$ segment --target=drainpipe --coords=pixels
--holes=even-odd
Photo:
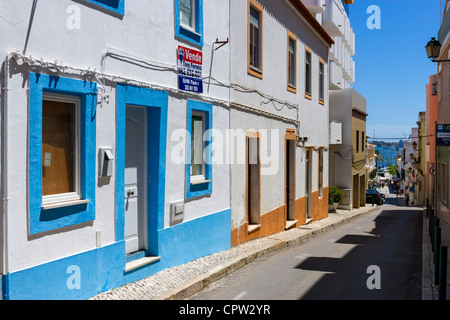
[[[1,270],[4,275],[8,274],[7,253],[7,226],[8,218],[7,220],[8,210],[8,201],[7,182],[6,173],[8,172],[7,167],[7,120],[8,98],[8,93],[9,89],[8,82],[8,77],[10,69],[10,62],[11,56],[9,53],[5,61],[3,84],[2,88],[3,92],[3,105],[1,117],[1,129],[2,135],[1,140],[2,144],[1,153],[1,162],[2,166],[1,173],[1,182],[2,220],[2,236],[3,234],[2,243],[2,266]]]

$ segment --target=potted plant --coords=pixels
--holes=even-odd
[[[343,203],[343,191],[339,188],[336,186],[334,186],[330,188],[329,193],[329,212],[336,212],[338,205]]]

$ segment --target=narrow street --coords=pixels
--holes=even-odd
[[[411,300],[421,300],[421,264],[422,220],[421,209],[404,206],[404,199],[386,193],[386,203],[380,209],[359,218],[346,225],[312,239],[306,243],[279,251],[262,258],[213,284],[207,289],[192,298],[198,300],[221,299],[242,300],[277,300],[318,299]],[[378,282],[380,288],[372,286]]]

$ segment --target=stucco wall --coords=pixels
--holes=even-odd
[[[225,85],[219,85],[213,80],[204,82],[204,95],[183,94],[170,94],[168,108],[167,149],[164,228],[171,227],[169,218],[170,202],[185,199],[185,164],[175,165],[170,158],[171,150],[179,141],[171,141],[171,133],[177,128],[186,128],[187,120],[186,108],[188,99],[212,101],[213,105],[213,126],[223,132],[228,126],[228,113],[229,45],[214,52],[213,43],[216,39],[225,40],[229,37],[229,26],[228,15],[229,9],[228,2],[218,2],[204,1],[204,44],[203,49],[176,38],[174,32],[174,3],[170,1],[156,1],[140,0],[126,1],[125,15],[121,17],[82,1],[50,0],[36,2],[33,8],[33,1],[9,2],[3,1],[0,34],[2,41],[0,56],[5,57],[10,52],[17,51],[27,56],[83,70],[91,69],[110,75],[134,80],[135,86],[139,81],[169,90],[178,88],[176,69],[178,44],[203,51],[203,75],[213,77]],[[98,177],[98,166],[96,166],[96,204],[94,221],[37,235],[30,235],[28,228],[28,183],[27,179],[28,157],[28,75],[30,70],[12,61],[8,84],[7,152],[8,168],[6,179],[8,186],[8,271],[11,272],[96,248],[96,232],[101,231],[101,247],[116,242],[115,209],[115,176],[106,179]],[[224,164],[213,165],[213,194],[199,199],[193,199],[185,204],[185,223],[210,214],[229,209],[229,168]],[[97,106],[96,121],[97,126],[96,147],[112,147],[115,151],[116,131],[116,82],[101,80],[109,97]],[[74,10],[79,10],[79,28],[69,28]],[[56,75],[78,79],[83,78],[71,71],[62,72]],[[35,72],[47,73],[52,71],[41,68]]]
[[[303,145],[299,143],[296,149],[296,208],[304,207],[300,204],[305,194],[305,147],[309,146],[317,148],[313,151],[312,191],[318,191],[318,154],[317,147],[328,147],[328,84],[325,80],[325,104],[320,104],[318,99],[319,83],[319,59],[323,59],[325,66],[325,79],[328,77],[328,47],[312,30],[296,11],[284,1],[276,1],[262,0],[257,2],[263,7],[263,66],[262,79],[248,74],[248,1],[231,0],[231,23],[233,27],[231,31],[231,67],[230,82],[250,90],[231,90],[230,95],[231,108],[230,117],[230,129],[241,130],[243,136],[247,130],[256,131],[268,131],[270,138],[274,137],[269,130],[278,130],[273,145],[268,144],[270,150],[266,153],[279,163],[278,169],[274,171],[269,170],[261,175],[261,231],[260,235],[283,230],[285,195],[285,135],[287,129],[295,129],[297,137],[308,137],[307,142]],[[231,191],[232,229],[245,240],[250,239],[241,233],[246,231],[246,164],[231,164]],[[287,90],[287,59],[288,31],[296,35],[297,89],[296,94]],[[312,100],[305,98],[305,50],[307,46],[312,52]],[[324,150],[324,187],[328,187],[328,150]],[[233,107],[233,103],[248,107],[254,110],[244,110],[239,107]],[[270,225],[264,231],[264,223]],[[294,122],[298,120],[299,126]]]

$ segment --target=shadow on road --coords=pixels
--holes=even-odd
[[[370,231],[357,234],[348,234],[338,239],[335,243],[354,246],[343,258],[323,257],[309,257],[295,267],[299,269],[324,272],[324,276],[300,299],[329,300],[420,300],[422,296],[421,290],[422,246],[422,211],[416,208],[409,208],[405,207],[401,209],[387,210],[380,213],[375,219],[375,227]],[[380,271],[379,277],[381,288],[369,290],[367,283],[373,272],[368,272],[370,266],[378,266]]]

